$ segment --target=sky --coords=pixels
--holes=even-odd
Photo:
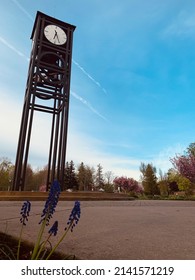
[[[67,161],[73,160],[76,166],[82,162],[96,168],[98,164],[102,165],[104,172],[112,171],[115,176],[126,176],[139,180],[140,176],[139,166],[141,162],[153,164],[157,169],[165,172],[172,167],[170,159],[177,154],[181,154],[195,139],[195,2],[191,0],[166,0],[162,1],[150,0],[82,0],[1,0],[0,19],[0,157],[8,157],[14,164],[16,152],[30,55],[32,43],[30,38],[37,10],[41,12],[76,26],[74,33],[72,64],[67,153]],[[29,162],[33,168],[42,167],[47,164],[51,123],[51,117],[44,113],[37,112],[34,119],[29,158]]]

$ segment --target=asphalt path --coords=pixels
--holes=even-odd
[[[81,218],[74,231],[69,233],[61,244],[59,250],[66,254],[75,255],[80,259],[87,260],[195,260],[195,202],[191,201],[137,201],[81,201]],[[22,201],[0,201],[0,231],[9,233],[15,236],[19,236],[20,226],[20,212]],[[44,201],[33,201],[29,220],[25,228],[23,238],[32,242],[36,241],[38,231],[40,227],[39,223],[44,204]],[[57,235],[52,241],[52,245],[63,234],[68,218],[74,202],[68,201],[59,201],[56,211],[47,229],[47,231],[56,219],[59,223],[59,230]],[[47,236],[47,232],[45,232],[45,237]]]

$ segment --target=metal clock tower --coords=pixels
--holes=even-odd
[[[38,11],[36,17],[31,37],[33,44],[30,59],[26,89],[24,100],[23,110],[16,157],[15,170],[12,189],[17,191],[25,189],[25,179],[31,136],[33,121],[33,117],[36,111],[47,113],[52,115],[51,134],[48,161],[48,171],[46,184],[48,189],[53,180],[57,179],[63,188],[65,162],[67,137],[68,119],[70,88],[71,66],[72,55],[73,33],[76,27],[74,26],[44,14]]]

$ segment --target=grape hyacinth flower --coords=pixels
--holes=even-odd
[[[28,221],[28,217],[31,209],[31,203],[29,201],[25,201],[22,206],[20,214],[21,214],[21,216],[20,221],[22,225],[21,226],[19,238],[18,244],[17,255],[17,260],[18,260],[20,256],[20,252],[21,242],[23,230],[24,226],[26,226],[26,222]]]
[[[20,222],[24,225],[26,225],[26,221],[28,221],[28,217],[30,212],[31,207],[31,203],[29,201],[25,201],[22,206],[20,214],[21,214]]]
[[[41,227],[38,234],[37,240],[35,244],[31,259],[38,259],[39,256],[41,251],[40,247],[41,241],[45,227],[49,225],[49,222],[52,217],[54,213],[59,199],[60,191],[60,186],[58,181],[56,180],[54,180],[50,188],[48,197],[45,203],[44,209],[43,210],[39,224],[41,224]],[[41,248],[43,247],[42,245]]]
[[[55,221],[53,225],[48,232],[50,235],[51,237],[52,233],[55,237],[56,236],[58,229],[58,221]]]
[[[74,227],[78,224],[80,217],[81,214],[80,203],[79,201],[75,201],[75,203],[70,215],[67,223],[67,227],[65,227],[65,231],[64,233],[53,248],[50,252],[46,259],[47,261],[53,253],[66,236],[69,230],[71,230],[72,233]]]
[[[78,224],[80,218],[81,212],[80,207],[80,203],[79,201],[75,201],[74,207],[73,208],[69,217],[69,219],[67,223],[68,227],[64,228],[66,229],[64,230],[71,229],[71,233],[72,232],[74,227]]]
[[[56,180],[54,180],[53,184],[51,186],[47,200],[46,200],[42,215],[41,214],[41,219],[40,223],[43,223],[41,222],[46,221],[46,225],[49,225],[49,221],[54,213],[59,199],[60,191],[60,186],[58,181]]]

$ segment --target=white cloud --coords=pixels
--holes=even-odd
[[[68,139],[67,158],[68,161],[73,160],[77,164],[83,162],[88,165],[92,166],[96,168],[99,163],[102,165],[104,172],[108,171],[112,171],[115,176],[125,176],[132,177],[139,180],[140,174],[139,170],[140,160],[134,159],[103,152],[104,148],[104,143],[95,138],[90,137],[90,136],[74,130],[73,126],[69,131]]]
[[[164,172],[168,171],[168,169],[173,167],[170,161],[170,159],[176,156],[176,154],[183,154],[183,153],[186,148],[186,146],[185,146],[180,143],[176,143],[175,145],[171,146],[165,148],[156,155],[154,156],[151,162],[152,162],[157,169],[161,169]]]
[[[195,35],[195,14],[190,14],[185,11],[183,11],[178,14],[178,15],[164,30],[162,34],[164,38],[165,37],[170,36],[186,37],[190,37]]]
[[[19,128],[21,113],[21,109],[18,103],[13,101],[14,100],[9,97],[13,94],[5,89],[1,89],[0,96],[1,101],[0,118],[0,127],[1,131],[0,144],[0,155],[3,156],[10,156],[10,151],[14,152],[15,154],[15,150],[17,145],[17,140],[19,132]],[[13,158],[16,155],[13,155],[12,160]]]

